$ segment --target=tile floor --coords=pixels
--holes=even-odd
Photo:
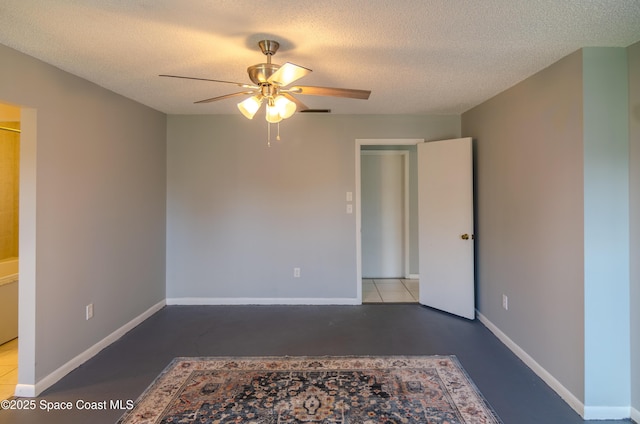
[[[18,339],[15,339],[4,344],[0,345],[0,399],[3,400],[13,397],[18,378]]]
[[[419,299],[418,293],[419,291],[419,285],[418,280],[400,279],[363,279],[362,284],[362,289],[363,303],[417,303]]]

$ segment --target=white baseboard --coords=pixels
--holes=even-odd
[[[162,300],[132,320],[116,330],[103,339],[75,357],[51,373],[40,380],[35,385],[21,384],[17,384],[15,392],[15,396],[22,397],[35,397],[54,384],[69,373],[93,357],[102,350],[117,340],[165,306],[166,302]]]
[[[166,298],[166,305],[360,305],[362,302],[356,298],[195,298],[190,297],[186,298]]]
[[[15,390],[14,395],[17,397],[35,397],[37,396],[36,391],[36,385],[21,384],[17,384]]]
[[[530,368],[566,402],[579,414],[584,418],[585,408],[583,403],[538,363],[487,318],[476,310],[477,316],[480,321],[503,343],[519,358]]]
[[[476,311],[478,319],[499,339],[546,383],[571,407],[585,420],[613,420],[628,419],[630,416],[635,422],[639,422],[640,416],[639,411],[629,406],[613,406],[609,407],[605,406],[586,406],[574,395],[529,355],[505,334],[487,318],[478,311]]]
[[[406,278],[408,279],[419,280],[419,274],[409,274]]]

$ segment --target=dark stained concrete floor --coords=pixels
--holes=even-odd
[[[175,356],[248,356],[399,355],[456,355],[464,368],[505,424],[572,424],[585,422],[573,410],[478,321],[469,321],[413,304],[377,304],[357,306],[167,306],[43,393],[36,400],[75,402],[79,399],[88,401],[135,400]],[[75,409],[66,412],[22,411],[0,411],[0,424],[90,424],[115,423],[124,410],[80,411]],[[598,421],[598,424],[631,422],[627,421]]]

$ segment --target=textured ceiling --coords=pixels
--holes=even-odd
[[[378,114],[459,114],[524,79],[583,46],[627,46],[640,40],[640,0],[321,0],[313,1],[199,0],[1,0],[0,5],[0,42],[153,108],[171,114],[236,114],[238,98],[194,106],[194,101],[238,91],[234,85],[157,77],[164,73],[249,83],[245,68],[265,60],[256,43],[265,38],[278,40],[282,46],[273,59],[274,63],[292,62],[314,70],[298,84],[373,90],[369,101],[308,96],[299,96],[310,108],[329,108],[335,113]]]

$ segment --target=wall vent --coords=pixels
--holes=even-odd
[[[331,109],[305,109],[307,110],[302,110],[298,112],[300,113],[331,113]]]

